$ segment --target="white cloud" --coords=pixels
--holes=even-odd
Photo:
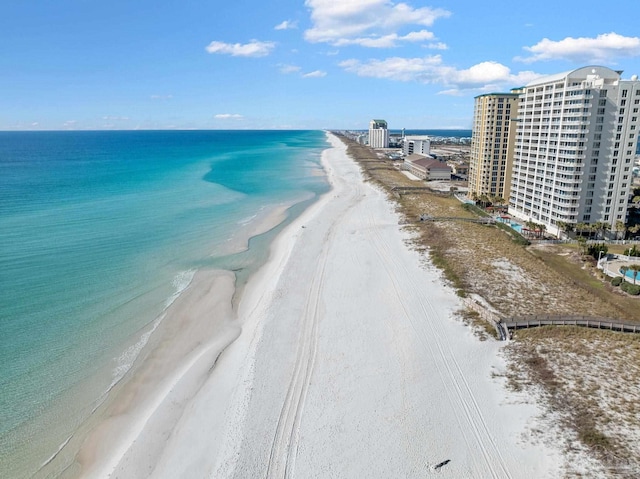
[[[309,8],[313,27],[305,31],[306,40],[316,43],[328,43],[335,46],[348,45],[354,44],[369,47],[380,47],[395,46],[398,41],[420,41],[434,38],[432,33],[425,30],[410,33],[404,36],[399,36],[397,30],[410,25],[430,26],[439,18],[449,17],[450,12],[442,9],[432,9],[428,7],[414,8],[404,3],[394,4],[387,0],[345,0],[338,2],[334,0],[306,0],[305,4]]]
[[[448,47],[445,43],[441,42],[435,42],[437,43],[432,43],[427,45],[426,47],[429,49],[442,50],[446,50],[449,48]]]
[[[252,40],[248,43],[244,44],[237,43],[233,44],[216,41],[211,42],[206,48],[206,51],[213,54],[225,54],[233,56],[254,57],[261,57],[269,55],[275,46],[275,42],[264,41]]]
[[[108,115],[102,117],[103,120],[112,121],[128,121],[129,119],[129,117],[123,116],[112,116]]]
[[[150,98],[154,100],[167,100],[172,98],[172,95],[161,95],[155,94],[150,96]]]
[[[428,84],[442,85],[447,88],[439,93],[447,94],[459,94],[465,92],[481,92],[496,89],[507,89],[525,84],[541,75],[528,71],[520,72],[516,74],[512,73],[508,67],[499,63],[489,61],[476,64],[467,69],[460,69],[443,64],[440,54],[418,58],[409,58],[393,57],[382,60],[371,60],[364,62],[354,59],[343,61],[339,65],[347,71],[365,77],[371,77],[399,81],[413,81]]]
[[[317,78],[324,77],[328,74],[325,72],[320,70],[316,70],[302,75],[303,78]]]
[[[578,62],[610,62],[615,57],[623,57],[640,56],[640,37],[627,37],[613,33],[601,34],[594,38],[582,37],[578,38],[568,37],[559,41],[553,41],[545,38],[535,45],[523,48],[533,55],[527,57],[519,57],[515,59],[528,63],[549,60],[568,60]]]
[[[274,27],[275,30],[283,30],[296,29],[297,27],[297,22],[293,22],[288,20],[285,20],[279,24]]]
[[[289,74],[298,72],[302,69],[298,66],[285,64],[281,64],[280,66],[279,64],[279,71],[284,74]]]
[[[216,119],[221,119],[225,120],[230,119],[243,119],[243,116],[239,114],[222,113],[224,114],[218,114],[214,115],[215,120]]]
[[[344,38],[337,40],[332,44],[336,46],[357,45],[373,48],[388,48],[397,46],[399,42],[419,42],[433,39],[434,37],[433,33],[425,30],[415,32],[411,32],[403,36],[393,33],[385,35],[366,37],[362,37],[350,39]]]

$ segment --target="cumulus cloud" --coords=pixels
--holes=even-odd
[[[243,119],[243,115],[238,114],[222,113],[223,114],[218,114],[214,115],[214,118],[217,119],[227,120],[228,119]]]
[[[328,74],[325,72],[320,70],[316,70],[302,75],[303,78],[317,78],[324,77]]]
[[[252,40],[248,43],[244,44],[236,43],[234,44],[217,41],[213,41],[206,47],[206,51],[213,54],[224,54],[233,56],[252,57],[261,57],[269,55],[275,46],[275,42]]]
[[[313,26],[304,33],[306,40],[316,43],[328,43],[335,46],[350,45],[357,45],[377,48],[394,46],[403,41],[412,42],[434,39],[433,34],[425,30],[415,31],[402,36],[398,34],[398,30],[410,26],[430,26],[439,18],[449,17],[450,12],[443,9],[433,9],[428,7],[414,8],[405,3],[394,4],[387,0],[344,0],[340,2],[333,0],[306,0],[305,4],[309,9]]]
[[[445,89],[439,93],[446,94],[458,94],[464,92],[481,92],[501,88],[517,87],[541,76],[533,72],[526,71],[515,74],[508,67],[497,62],[488,61],[476,64],[467,69],[459,69],[444,64],[440,55],[433,55],[419,58],[409,58],[393,57],[382,60],[373,59],[365,62],[355,59],[345,60],[339,64],[343,69],[359,76],[379,78],[406,82],[413,81],[428,84],[435,84],[442,85]]]
[[[285,20],[279,24],[274,27],[275,30],[283,30],[296,29],[297,27],[297,22],[293,22],[288,20]]]
[[[545,38],[533,46],[523,48],[532,54],[527,57],[518,57],[515,59],[528,63],[550,60],[568,60],[576,62],[611,62],[611,58],[640,56],[640,37],[627,37],[613,33],[601,34],[594,38],[582,37],[578,38],[568,37],[559,41],[555,41]]]

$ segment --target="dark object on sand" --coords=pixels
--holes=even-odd
[[[432,468],[435,470],[437,470],[448,464],[450,461],[450,459],[448,459],[446,460],[441,462],[437,464]]]

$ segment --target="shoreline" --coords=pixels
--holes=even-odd
[[[163,412],[167,402],[187,402],[213,367],[221,353],[239,336],[241,328],[237,316],[237,309],[247,283],[265,264],[240,273],[220,268],[215,262],[220,258],[231,258],[249,252],[249,242],[285,227],[298,217],[289,218],[291,209],[299,205],[313,200],[313,195],[305,196],[288,203],[278,203],[264,207],[253,216],[241,221],[240,227],[221,249],[211,256],[213,264],[206,264],[196,271],[189,285],[176,296],[161,316],[155,319],[151,338],[136,360],[141,365],[135,366],[110,388],[111,398],[102,401],[96,409],[104,408],[97,417],[91,418],[69,437],[49,459],[41,465],[37,474],[47,473],[50,464],[55,462],[58,457],[76,457],[61,473],[66,477],[109,477],[120,461],[127,461],[139,453],[133,446],[145,434],[145,456],[149,456],[149,446],[146,441],[156,442],[150,436],[157,433],[165,434],[171,421],[171,413]],[[207,331],[205,309],[214,310],[217,329]],[[175,347],[176,335],[181,335],[182,346]],[[198,332],[189,334],[180,328],[190,328]],[[130,420],[134,422],[137,434],[133,432]],[[240,268],[245,269],[244,260],[240,260]],[[238,260],[226,259],[232,264]],[[126,421],[127,427],[120,427]]]
[[[526,398],[515,398],[492,373],[505,367],[498,344],[480,343],[455,316],[461,303],[450,288],[443,286],[439,271],[420,262],[424,259],[407,247],[408,233],[401,230],[394,208],[384,194],[363,181],[359,168],[346,154],[346,147],[337,137],[329,135],[331,146],[321,155],[331,188],[282,230],[271,245],[268,261],[248,280],[239,303],[236,324],[231,319],[223,320],[227,344],[202,344],[204,330],[194,328],[195,337],[182,330],[182,348],[166,348],[174,353],[155,355],[127,398],[132,405],[147,386],[157,391],[150,402],[137,405],[137,428],[125,439],[109,434],[127,421],[125,396],[112,409],[111,419],[92,435],[81,455],[82,477],[183,477],[240,477],[271,476],[285,470],[298,477],[324,475],[386,477],[393,474],[407,477],[433,470],[453,478],[461,475],[507,477],[516,470],[538,477],[559,472],[559,452],[521,438],[538,409]],[[205,314],[208,308],[220,308],[232,319],[231,303],[210,292],[229,283],[228,275],[209,272],[210,276],[194,278],[192,285],[172,306],[194,315]],[[168,377],[165,373],[172,357],[183,359]],[[103,449],[112,450],[110,457],[97,457]]]

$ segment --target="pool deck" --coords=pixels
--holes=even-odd
[[[622,273],[620,273],[620,268],[623,266],[627,266],[634,263],[639,264],[640,262],[640,257],[632,257],[608,255],[602,258],[598,263],[597,267],[603,271],[608,277],[623,277]],[[633,284],[633,280],[626,275],[625,280]],[[614,256],[609,260],[608,256]],[[636,282],[640,285],[640,280]]]

